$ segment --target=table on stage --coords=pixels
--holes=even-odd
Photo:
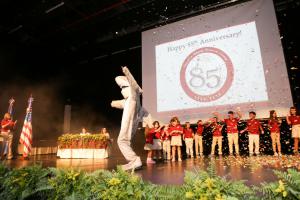
[[[100,158],[105,159],[103,158],[108,158],[108,147],[109,139],[104,136],[100,134],[81,135],[79,134],[64,134],[58,138],[58,143],[57,156],[61,158]]]

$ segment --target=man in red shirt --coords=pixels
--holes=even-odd
[[[211,149],[211,156],[214,156],[215,152],[215,147],[217,143],[218,145],[218,155],[222,155],[222,131],[223,125],[219,124],[218,121],[217,117],[213,117],[215,118],[212,118],[210,126],[211,126],[213,130],[212,129],[213,139]]]
[[[12,149],[13,134],[12,132],[15,126],[17,121],[13,122],[11,119],[11,115],[9,113],[5,113],[4,118],[1,122],[1,135],[3,138],[3,144],[7,143],[8,147],[8,152],[7,159],[11,159],[13,158]],[[5,156],[3,154],[5,149],[5,145],[3,145],[2,151],[1,152],[1,156]]]
[[[195,139],[195,144],[196,156],[201,157],[199,156],[203,156],[203,142],[202,142],[204,126],[202,122],[202,120],[198,120],[197,124],[197,128],[196,133],[194,137]],[[200,153],[199,151],[200,149]]]
[[[253,111],[252,111],[250,112],[249,113],[249,120],[247,120],[247,125],[246,129],[242,130],[241,133],[248,131],[249,141],[249,152],[250,156],[253,156],[253,145],[255,145],[255,154],[258,155],[259,155],[259,137],[260,131],[263,135],[264,131],[261,125],[259,120],[255,119],[256,115],[257,114]]]
[[[227,128],[227,132],[229,151],[230,155],[233,155],[233,146],[234,144],[235,148],[236,155],[239,155],[239,146],[238,139],[239,139],[238,132],[238,123],[242,116],[241,112],[238,110],[236,113],[239,116],[235,117],[235,114],[233,111],[229,111],[228,114],[228,118],[221,120],[222,118],[219,113],[215,113],[219,119],[225,123]]]

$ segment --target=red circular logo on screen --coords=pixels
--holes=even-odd
[[[180,74],[180,79],[181,85],[184,91],[188,96],[197,101],[203,102],[207,102],[216,100],[223,96],[227,92],[231,85],[234,77],[233,65],[228,55],[220,49],[212,47],[206,47],[195,50],[187,57],[183,63]]]

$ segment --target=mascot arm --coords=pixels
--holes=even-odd
[[[125,100],[125,99],[121,100],[115,100],[111,102],[111,106],[115,108],[122,109],[124,108]]]
[[[144,92],[142,90],[132,75],[129,70],[125,65],[123,68],[122,66],[122,70],[125,76],[126,76],[131,87],[134,91],[138,91],[140,93]]]

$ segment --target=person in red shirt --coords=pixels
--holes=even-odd
[[[148,126],[148,124],[145,129],[145,136],[146,142],[144,146],[144,150],[148,151],[147,152],[147,159],[146,163],[149,164],[153,164],[157,163],[152,159],[153,149],[152,151],[153,147],[153,140],[155,133],[155,132],[151,130]]]
[[[272,143],[272,147],[274,154],[274,156],[281,156],[281,152],[280,135],[280,129],[281,121],[282,120],[278,119],[277,114],[275,110],[271,110],[270,112],[270,116],[268,122],[268,129],[269,127]],[[277,145],[278,150],[278,154],[276,150],[276,145]]]
[[[168,131],[169,127],[167,124],[166,127],[165,125],[161,132],[161,137],[163,152],[163,156],[164,160],[168,160],[168,162],[171,158],[171,146],[170,135]]]
[[[300,135],[300,117],[297,113],[297,111],[295,107],[291,107],[290,110],[290,116],[289,114],[286,118],[287,123],[290,125],[292,125],[292,136],[294,140],[294,152],[296,156],[298,153],[298,146]]]
[[[190,123],[188,122],[185,123],[185,128],[183,130],[183,140],[185,141],[186,147],[187,158],[192,157],[190,158],[194,158],[193,148],[194,136],[194,132],[190,126]]]
[[[249,113],[249,120],[247,120],[247,125],[246,129],[242,130],[241,133],[243,133],[246,131],[248,131],[249,141],[249,152],[250,156],[253,156],[253,148],[255,144],[255,151],[254,151],[257,156],[259,155],[259,135],[261,130],[262,135],[264,132],[259,120],[255,119],[256,115],[257,114],[253,111],[252,111],[250,112]]]
[[[5,113],[4,118],[1,122],[1,135],[3,139],[3,144],[6,144],[7,142],[8,148],[8,152],[7,159],[11,159],[13,158],[12,149],[13,133],[12,133],[15,126],[17,122],[18,121],[13,122],[11,119],[11,115],[9,113]],[[2,159],[4,157],[5,145],[3,145],[1,152]]]
[[[159,125],[161,124],[157,121],[154,121],[153,124],[153,128],[149,130],[153,132],[154,132],[153,143],[152,149],[154,156],[153,154],[154,159],[160,160],[161,158],[162,160],[162,155],[161,153],[162,149],[162,145],[160,137],[161,137],[160,135],[161,133],[161,129],[164,127]]]
[[[202,120],[198,120],[197,124],[197,128],[195,136],[194,135],[195,140],[195,144],[196,156],[199,157],[203,156],[203,140],[202,142],[203,136],[204,126]]]
[[[239,144],[238,139],[239,141],[238,128],[238,123],[242,117],[242,115],[240,111],[239,110],[236,112],[237,116],[238,117],[235,117],[235,113],[233,111],[229,111],[228,114],[228,118],[221,120],[222,118],[219,113],[215,113],[219,119],[225,123],[227,128],[227,132],[229,151],[230,155],[233,155],[233,144],[235,147],[235,152],[238,157],[239,153]]]
[[[217,143],[218,145],[218,155],[222,155],[222,131],[223,125],[221,125],[218,121],[217,117],[213,117],[210,122],[210,125],[208,126],[212,127],[212,131],[213,137],[211,149],[211,156],[214,156],[215,154],[215,147]]]
[[[179,121],[177,117],[173,117],[170,121],[170,123],[168,131],[171,136],[171,140],[172,154],[172,162],[175,162],[176,151],[177,149],[178,157],[178,161],[182,161],[181,154],[182,139],[183,129],[181,126]]]

